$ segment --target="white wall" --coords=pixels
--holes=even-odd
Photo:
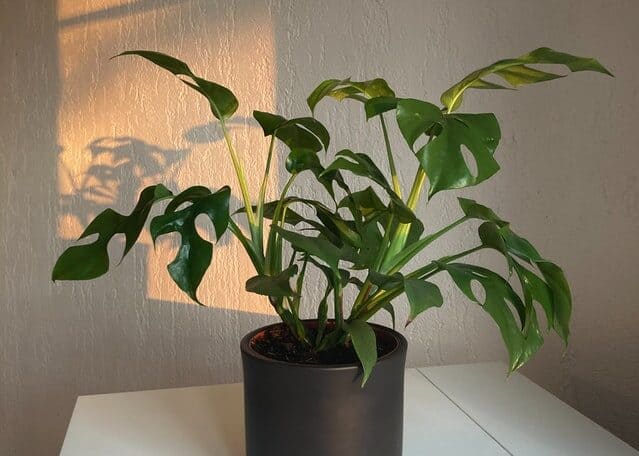
[[[554,336],[525,370],[530,377],[612,431],[639,447],[639,362],[635,284],[639,211],[639,161],[633,147],[639,142],[636,107],[639,102],[636,1],[335,1],[317,2],[168,0],[22,1],[1,0],[0,5],[0,86],[0,154],[2,211],[0,217],[0,454],[53,454],[60,446],[76,395],[82,394],[226,382],[240,379],[238,341],[243,332],[274,319],[265,301],[241,291],[251,269],[235,242],[225,242],[216,252],[215,264],[202,292],[211,308],[190,306],[163,271],[175,245],[168,240],[154,255],[147,238],[110,276],[90,283],[52,284],[48,277],[56,257],[81,230],[87,219],[108,204],[127,212],[141,186],[160,180],[177,189],[198,183],[213,187],[236,182],[204,103],[170,77],[134,59],[107,61],[115,53],[130,48],[157,49],[183,57],[199,72],[234,89],[242,104],[232,130],[246,157],[250,175],[255,181],[266,156],[259,132],[248,118],[253,108],[295,115],[306,112],[304,98],[319,80],[329,77],[386,78],[400,95],[436,99],[444,89],[471,70],[502,57],[515,56],[541,45],[600,58],[618,76],[614,80],[587,73],[512,93],[474,93],[466,98],[468,111],[495,111],[502,123],[501,174],[481,187],[460,192],[489,204],[548,256],[563,265],[573,288],[575,305],[571,345],[566,354]],[[481,310],[470,305],[444,281],[446,303],[442,309],[430,312],[409,328],[411,366],[505,358],[497,329]],[[370,152],[383,163],[377,125],[366,125],[356,105],[325,103],[318,114],[332,132],[334,144]],[[453,197],[443,197],[421,212],[432,228],[458,215]],[[460,230],[428,254],[435,255],[472,242],[472,231]],[[416,163],[406,154],[400,169],[407,187]],[[312,194],[303,183],[297,190]]]

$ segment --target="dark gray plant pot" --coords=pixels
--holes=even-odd
[[[246,435],[246,456],[401,456],[402,450],[404,373],[407,344],[405,337],[391,329],[377,325],[372,325],[378,337],[390,341],[395,348],[380,358],[365,387],[361,387],[361,367],[357,365],[312,365],[294,364],[265,357],[251,348],[250,341],[268,326],[249,333],[241,341],[243,367]]]

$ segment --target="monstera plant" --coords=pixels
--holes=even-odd
[[[382,343],[382,331],[367,321],[380,311],[389,312],[394,318],[394,301],[405,293],[409,307],[407,324],[430,308],[444,305],[442,294],[431,278],[438,274],[448,275],[465,296],[491,315],[508,349],[510,371],[518,368],[531,358],[543,343],[538,311],[542,310],[547,326],[567,342],[571,312],[571,294],[561,267],[544,257],[490,208],[470,199],[459,198],[459,218],[435,232],[427,233],[414,211],[442,192],[477,185],[499,172],[496,150],[500,141],[500,126],[494,114],[459,112],[469,89],[505,89],[565,77],[536,67],[540,64],[558,65],[571,72],[590,71],[611,75],[597,60],[540,48],[519,57],[499,61],[469,74],[441,95],[441,104],[398,96],[383,78],[358,82],[347,79],[329,79],[319,84],[307,99],[311,115],[292,118],[260,111],[252,113],[266,136],[266,164],[258,195],[250,195],[242,161],[248,159],[237,151],[226,125],[238,108],[238,100],[228,88],[197,76],[185,62],[155,51],[128,51],[119,55],[137,55],[176,75],[179,80],[204,96],[220,125],[235,172],[243,206],[232,214],[229,209],[230,186],[214,190],[197,185],[176,193],[160,184],[144,188],[133,211],[126,216],[108,208],[97,216],[79,237],[93,239],[67,248],[53,268],[53,280],[88,280],[107,273],[110,261],[106,246],[115,235],[125,234],[124,256],[132,249],[154,206],[167,202],[162,212],[150,220],[151,239],[177,233],[181,244],[167,271],[178,287],[198,303],[207,301],[196,292],[212,260],[213,245],[198,234],[195,218],[203,214],[211,220],[217,240],[229,232],[242,244],[256,271],[246,283],[246,290],[265,296],[282,321],[276,331],[253,333],[248,349],[259,351],[259,356],[299,365],[343,365],[350,354],[359,360],[361,382],[374,390],[375,376],[369,377],[377,361],[397,349],[398,343]],[[360,102],[367,120],[380,122],[387,164],[380,166],[366,153],[347,149],[331,151],[329,131],[313,116],[317,107],[325,98]],[[418,256],[423,262],[429,245],[463,223],[478,219],[478,242],[462,251],[425,261],[420,267],[406,268]],[[503,254],[517,287],[513,288],[508,279],[484,267],[462,262],[469,254],[488,248]],[[277,200],[265,201],[272,161],[278,142],[284,144],[288,177]],[[250,454],[272,454],[263,449],[276,440],[279,450],[288,437],[259,436],[260,419],[247,409],[247,443]],[[326,192],[324,202],[290,194],[291,185],[304,174]],[[322,296],[305,295],[302,290],[310,268],[317,268],[325,284]],[[395,161],[404,160],[414,165],[415,174],[411,188],[402,188]],[[387,121],[396,122],[405,143],[393,148],[387,129]],[[379,442],[365,454],[397,454],[397,435],[387,449]],[[345,302],[344,289],[352,286],[357,292],[353,302]],[[278,350],[269,350],[280,338],[286,341]],[[316,318],[310,321],[304,319],[311,308]],[[401,397],[393,395],[396,405],[401,413]],[[283,428],[299,425],[299,416]],[[469,166],[467,157],[472,157],[475,166]],[[484,290],[476,294],[476,283]],[[376,396],[391,394],[385,389]]]

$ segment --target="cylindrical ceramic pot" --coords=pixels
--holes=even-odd
[[[404,375],[407,341],[402,335],[391,329],[373,324],[378,340],[391,349],[379,359],[366,385],[362,388],[362,372],[359,364],[336,365],[310,365],[289,363],[265,357],[251,347],[251,341],[270,326],[261,328],[246,335],[241,342],[244,379],[244,394],[247,456],[402,456]]]

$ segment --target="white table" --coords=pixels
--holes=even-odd
[[[530,456],[604,456],[639,455],[637,451],[520,374],[505,377],[505,366],[500,363],[474,364],[408,369],[406,373],[404,447],[404,456],[503,455]],[[221,385],[86,396],[78,397],[61,453],[65,456],[88,455],[189,455],[244,456],[244,434],[242,384]]]

